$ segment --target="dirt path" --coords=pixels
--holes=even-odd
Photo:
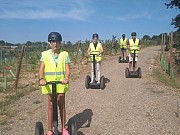
[[[167,87],[153,79],[151,75],[154,59],[151,57],[159,54],[159,47],[144,48],[140,53],[139,64],[143,71],[143,79],[125,79],[124,70],[128,64],[121,64],[117,63],[117,57],[113,56],[110,60],[102,63],[102,72],[104,76],[110,80],[105,89],[103,90],[86,90],[84,84],[85,75],[71,83],[70,91],[67,94],[66,100],[67,112],[67,118],[72,117],[77,120],[79,127],[86,127],[88,119],[91,123],[89,127],[79,129],[79,135],[128,135],[180,135],[180,119],[176,117],[177,109],[177,102],[180,101],[180,94],[177,90]],[[47,102],[46,96],[41,95],[40,91],[35,91],[16,102],[9,107],[10,111],[15,115],[8,122],[8,124],[0,127],[0,131],[1,135],[13,134],[14,135],[33,135],[35,122],[38,120],[42,121],[47,128]]]

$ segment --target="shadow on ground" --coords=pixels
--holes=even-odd
[[[90,127],[90,126],[92,119],[93,113],[91,109],[86,109],[82,112],[77,114],[70,118],[71,119],[75,121],[76,121],[77,126],[77,130],[79,130],[81,128],[86,128]],[[85,135],[80,131],[78,131],[77,135]]]

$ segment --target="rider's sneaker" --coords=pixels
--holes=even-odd
[[[100,81],[96,82],[99,84],[100,84]]]
[[[62,135],[69,135],[68,131],[67,131],[64,127]]]
[[[53,132],[52,131],[48,131],[47,135],[53,135]]]

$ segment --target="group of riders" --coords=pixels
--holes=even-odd
[[[63,51],[61,41],[62,43],[62,36],[57,32],[51,32],[48,36],[48,42],[51,49],[47,50],[43,52],[40,60],[41,62],[39,70],[39,83],[42,87],[42,94],[46,94],[48,97],[48,131],[47,135],[53,135],[53,129],[52,122],[53,124],[52,97],[52,88],[48,85],[46,85],[46,82],[55,81],[60,81],[64,84],[57,84],[56,89],[57,87],[56,93],[57,91],[57,104],[59,108],[61,121],[62,131],[62,135],[69,135],[65,123],[66,123],[65,98],[65,94],[68,90],[69,86],[70,69],[69,65],[70,63],[70,59],[68,53],[69,52]],[[136,36],[136,32],[132,32],[131,35],[133,37],[128,40],[125,36],[125,34],[122,35],[122,37],[119,42],[120,46],[120,48],[126,59],[126,57],[129,53],[128,59],[129,63],[129,71],[133,70],[135,71],[137,66],[138,54],[141,48],[140,41]],[[99,36],[96,32],[92,37],[92,41],[89,46],[87,53],[88,54],[91,67],[91,82],[89,83],[93,83],[94,73],[94,63],[96,64],[97,82],[98,83],[100,83],[101,74],[100,70],[103,51],[104,53],[103,47],[99,40]],[[132,69],[132,63],[134,56],[135,54],[135,65],[134,69]],[[97,62],[93,62],[94,58],[92,57],[92,53],[96,54],[95,61]]]
[[[119,41],[120,48],[125,60],[126,61],[130,62],[129,63],[129,68],[130,72],[131,70],[135,71],[137,67],[138,55],[139,52],[142,47],[140,43],[140,40],[137,38],[135,37],[137,36],[136,32],[132,32],[131,35],[133,37],[128,40],[125,36],[125,34],[122,34],[122,36]],[[132,63],[134,55],[135,55],[135,66],[133,70],[132,68]]]
[[[142,47],[140,43],[140,39],[137,38],[136,36],[137,36],[136,32],[132,32],[131,34],[132,38],[128,39],[127,39],[125,34],[122,34],[122,36],[119,41],[120,48],[123,55],[123,57],[122,58],[129,62],[129,71],[136,71],[138,58],[138,54],[140,50]],[[100,83],[100,79],[101,75],[100,69],[102,58],[103,49],[102,45],[99,41],[99,37],[97,33],[95,33],[94,35],[93,33],[92,39],[93,39],[92,43],[90,43],[88,50],[89,51],[87,51],[90,58],[91,72],[91,83],[93,83],[92,81],[94,77],[93,64],[92,60],[93,62],[92,56],[90,56],[91,52],[97,51],[95,52],[99,55],[96,56],[96,67],[98,79],[98,83]],[[135,56],[135,66],[133,68],[135,69],[132,69],[133,56],[134,58]]]

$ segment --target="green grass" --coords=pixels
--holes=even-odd
[[[7,118],[15,117],[17,112],[15,111],[9,111],[7,108],[7,106],[11,104],[12,103],[13,103],[18,100],[22,97],[30,93],[32,93],[30,92],[37,90],[33,87],[26,87],[28,88],[20,89],[15,92],[12,90],[14,93],[14,94],[9,95],[5,97],[5,100],[1,101],[0,102],[0,115],[5,115],[8,117],[4,120],[0,121],[0,125],[6,125],[7,123]],[[35,103],[33,104],[37,104],[42,103],[38,100],[33,102]],[[10,92],[9,90],[8,92]]]
[[[153,70],[153,75],[157,80],[161,82],[167,86],[169,86],[175,88],[180,89],[180,78],[179,77],[175,77],[175,80],[171,79],[168,74],[166,74],[161,68],[157,68]]]
[[[11,111],[11,112],[8,110],[3,110],[5,111],[1,111],[0,115],[4,115],[11,118],[11,117],[15,117],[17,113],[16,111]]]
[[[33,87],[29,88],[28,86],[27,88],[21,89],[16,91],[15,94],[6,96],[4,101],[0,101],[0,110],[7,106],[16,101],[22,97],[30,93],[31,92],[35,91],[36,89]]]
[[[7,119],[4,119],[6,120],[0,121],[0,125],[2,126],[7,124]]]

